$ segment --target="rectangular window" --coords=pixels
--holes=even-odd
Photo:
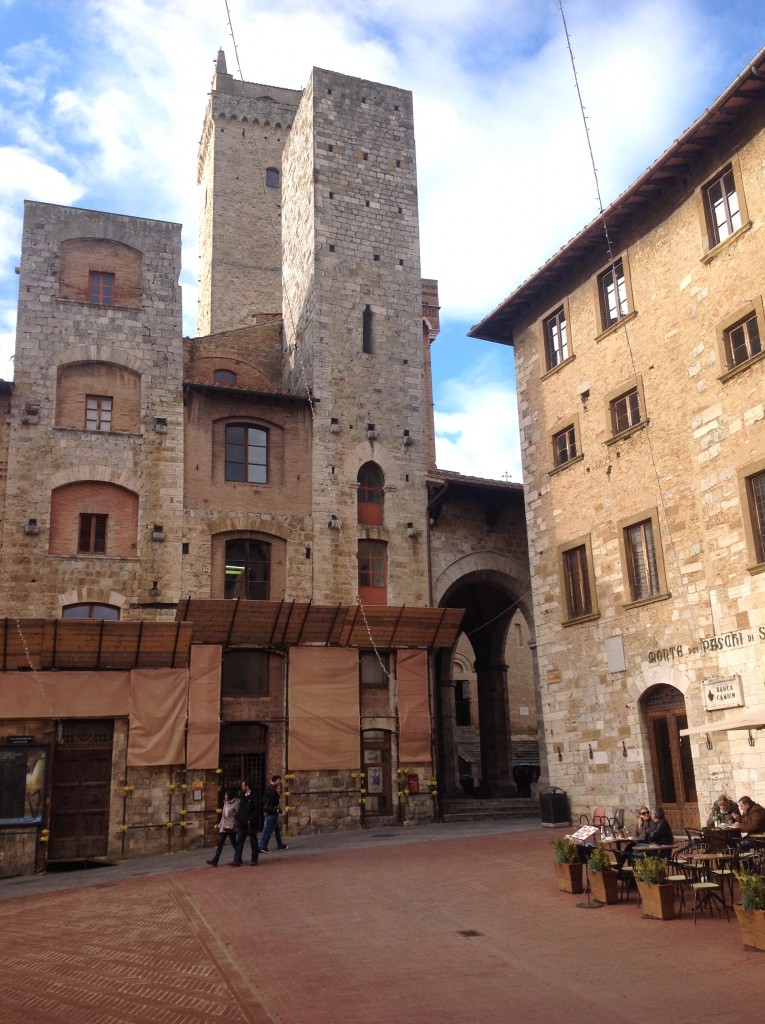
[[[577,455],[576,435],[574,424],[568,426],[561,431],[553,435],[553,454],[555,466],[561,466],[574,459]]]
[[[368,354],[373,354],[373,336],[372,332],[373,322],[373,313],[370,305],[366,305],[362,315],[362,352]]]
[[[89,302],[94,304],[111,305],[113,302],[113,298],[115,275],[112,273],[94,272],[89,272],[88,287]]]
[[[658,595],[661,591],[658,566],[654,541],[653,524],[651,519],[628,526],[624,531],[624,540],[631,597],[634,602]]]
[[[79,529],[78,552],[85,553],[105,553],[106,545],[107,521],[109,517],[105,514],[93,514],[81,513],[79,517]]]
[[[221,695],[225,697],[250,696],[269,696],[269,656],[267,651],[251,649],[247,650],[228,649],[222,658]]]
[[[110,431],[112,418],[112,398],[107,396],[86,395],[86,408],[85,429],[92,431]]]
[[[471,712],[471,691],[470,682],[466,680],[459,680],[455,682],[455,725],[462,727],[468,727],[472,725]]]
[[[564,306],[561,306],[543,321],[546,363],[547,370],[551,370],[569,357],[569,350],[567,334],[567,323]]]
[[[627,286],[623,261],[620,257],[609,267],[598,276],[598,289],[601,311],[602,330],[606,330],[629,313]]]
[[[240,425],[227,425],[225,435],[225,479],[228,481],[254,483],[267,483],[267,447],[268,435],[266,430],[252,426]]]
[[[749,503],[751,527],[757,564],[765,562],[765,472],[761,472],[747,478],[746,483]]]
[[[593,607],[589,576],[586,545],[581,545],[563,552],[563,568],[567,605],[567,612],[569,620],[579,618],[592,614]]]
[[[751,312],[747,317],[723,331],[727,366],[731,369],[747,361],[762,351],[758,321],[756,312]]]
[[[384,541],[360,540],[358,544],[358,584],[360,600],[364,603],[381,605],[387,603],[387,545]]]
[[[641,422],[640,396],[638,388],[635,387],[611,400],[610,405],[612,432],[614,436],[624,432],[637,425]]]
[[[382,651],[360,651],[360,682],[362,687],[383,688],[388,689],[390,672],[389,653]]]
[[[715,246],[732,234],[742,226],[741,210],[732,166],[728,166],[721,174],[704,189],[704,200],[710,239],[710,247]]]

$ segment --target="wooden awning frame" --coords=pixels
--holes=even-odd
[[[459,636],[464,609],[396,606],[320,605],[290,601],[207,600],[189,598],[178,603],[177,618],[193,624],[193,643],[218,643],[224,646],[284,646],[312,645],[393,648],[420,648],[433,649],[451,646]]]
[[[0,620],[0,671],[37,670],[126,670],[142,668],[187,668],[192,635],[192,624],[181,621],[168,622],[56,619],[19,619],[7,618]]]

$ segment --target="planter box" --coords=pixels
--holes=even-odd
[[[584,875],[585,865],[581,863],[570,864],[566,863],[560,864],[556,862],[554,866],[559,890],[575,894],[580,894],[584,892]]]
[[[749,947],[765,952],[765,911],[759,910],[748,912],[743,910],[740,904],[736,904],[734,907],[740,928],[742,942],[745,947]]]
[[[618,900],[618,876],[616,871],[611,870],[587,872],[588,874],[592,896],[601,903],[610,904],[615,904]]]
[[[642,906],[644,916],[665,920],[674,919],[675,888],[673,883],[649,884],[637,880],[637,886],[641,896]]]

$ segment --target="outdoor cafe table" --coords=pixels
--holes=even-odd
[[[601,846],[606,846],[613,847],[620,852],[624,845],[638,841],[633,836],[612,836],[610,837],[599,837],[598,840]]]

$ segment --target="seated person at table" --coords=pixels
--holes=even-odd
[[[744,796],[739,799],[738,804],[741,816],[738,827],[745,833],[760,833],[765,832],[765,808],[756,803],[748,796]]]
[[[675,841],[671,827],[665,817],[663,809],[657,806],[651,810],[651,823],[648,827],[646,841],[652,844],[659,845],[671,845]]]
[[[637,822],[634,829],[633,836],[639,841],[647,841],[648,830],[652,827],[652,822],[650,816],[650,812],[648,808],[644,806],[639,809]]]
[[[714,803],[706,824],[710,829],[717,824],[727,825],[729,826],[738,824],[740,816],[737,806],[724,792],[717,799]]]

